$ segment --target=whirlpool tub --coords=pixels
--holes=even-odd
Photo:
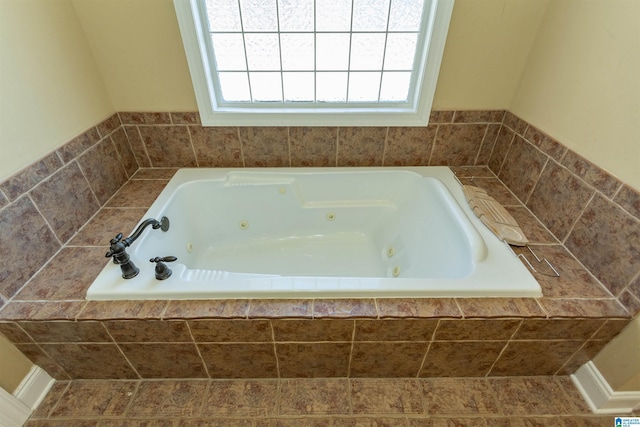
[[[87,299],[162,299],[400,297],[537,297],[542,295],[538,283],[505,243],[499,240],[476,218],[466,203],[461,187],[448,167],[416,167],[412,168],[184,169],[178,171],[150,208],[144,218],[168,217],[170,226],[167,232],[149,227],[127,250],[140,273],[132,279],[123,279],[118,265],[109,262],[88,290]],[[177,261],[165,263],[173,272],[167,280],[157,280],[150,258],[175,256]]]

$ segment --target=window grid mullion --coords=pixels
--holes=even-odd
[[[347,84],[346,103],[349,103],[350,82],[351,72],[351,53],[353,37],[353,22],[354,12],[355,0],[352,0],[351,3],[350,27],[349,30],[349,46],[348,53],[347,76]]]
[[[249,92],[249,103],[253,102],[253,95],[251,81],[249,74],[249,66],[247,54],[247,47],[244,28],[242,8],[241,5],[240,0],[237,1],[238,10],[240,21],[240,28],[242,36],[243,45],[244,53],[244,57],[246,69],[246,76]]]
[[[392,4],[394,0],[390,0],[387,14],[386,27],[385,36],[385,40],[383,48],[383,53],[381,66],[380,73],[380,79],[378,91],[378,102],[381,102],[381,95],[384,72],[384,68],[386,55],[386,50],[388,39],[390,19],[391,15],[390,16]]]
[[[280,68],[281,94],[281,98],[283,103],[285,102],[284,83],[283,63],[282,56],[282,47],[281,36],[279,6],[279,0],[276,0],[276,16],[277,28],[278,40],[279,60]]]

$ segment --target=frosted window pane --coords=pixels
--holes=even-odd
[[[278,2],[280,25],[280,31],[314,31],[314,0],[279,0]]]
[[[316,0],[316,31],[322,32],[325,31],[351,31],[351,8],[352,0]]]
[[[385,44],[385,33],[353,33],[352,38],[351,59],[350,70],[380,70],[382,66]]]
[[[212,34],[212,40],[216,57],[217,69],[221,71],[234,70],[246,70],[246,65],[243,40],[241,34]]]
[[[305,73],[283,73],[284,95],[285,101],[306,101],[310,102],[314,101],[314,74],[310,72]]]
[[[278,26],[276,4],[276,0],[240,0],[242,16],[243,26],[244,31],[250,32],[253,31],[278,31]]]
[[[224,101],[231,102],[247,102],[251,99],[250,94],[247,73],[219,73],[218,76],[222,91],[222,97]]]
[[[392,0],[389,21],[389,31],[419,31],[422,15],[423,6],[425,0]]]
[[[280,70],[280,59],[278,38],[278,34],[245,34],[245,41],[246,45],[248,66],[250,71],[276,70]]]
[[[317,34],[316,38],[317,48],[316,54],[317,62],[316,66],[318,70],[348,70],[349,60],[349,56],[350,34]]]
[[[237,0],[206,0],[206,6],[210,31],[241,31],[240,17]]]
[[[316,74],[317,100],[319,102],[345,102],[347,94],[347,72],[319,72]]]
[[[411,72],[386,72],[383,73],[380,97],[380,102],[404,102],[408,101],[409,90],[411,79]]]
[[[388,35],[386,50],[384,69],[387,70],[412,70],[416,51],[417,34],[413,33],[406,34],[400,33],[392,33]]]
[[[353,21],[353,31],[386,31],[387,27],[387,20],[389,9],[389,0],[354,0]]]
[[[367,73],[363,72],[351,72],[349,79],[349,85],[348,102],[377,102],[379,94],[381,73],[377,72],[371,72]]]
[[[249,77],[251,85],[251,89],[254,102],[282,102],[282,89],[280,73],[268,72],[263,73],[249,73]]]
[[[313,34],[281,34],[281,38],[282,64],[283,70],[314,70],[314,38]]]

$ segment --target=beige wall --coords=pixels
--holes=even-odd
[[[640,354],[640,316],[635,318],[632,322],[593,359],[593,363],[595,364],[602,375],[606,378],[608,383],[614,391],[640,391],[640,359],[632,356]]]
[[[508,109],[514,95],[528,56],[537,34],[548,0],[455,0],[455,4],[447,40],[434,101],[434,109],[439,110],[472,109]]]
[[[0,0],[0,181],[52,151],[65,142],[113,113],[114,111],[70,0]]]
[[[640,0],[552,0],[548,4],[543,20],[510,109],[513,113],[534,124],[577,152],[640,191],[640,67]]]
[[[95,58],[116,111],[198,111],[175,12],[172,0],[72,0]]]
[[[632,18],[640,15],[640,1],[630,0],[456,0],[434,104],[434,109],[509,109],[639,190],[640,174],[634,173],[640,164],[640,92],[639,66],[640,36]],[[0,180],[7,177],[115,111],[194,111],[196,104],[171,0],[0,0],[2,72],[0,130]]]
[[[31,362],[21,353],[2,335],[0,335],[0,387],[11,394],[14,391],[33,366]]]

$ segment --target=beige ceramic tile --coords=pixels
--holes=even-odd
[[[37,209],[28,197],[24,197],[0,211],[0,234],[3,238],[3,263],[0,272],[0,292],[7,299],[13,297],[18,291],[60,248],[60,243],[51,229]]]
[[[380,318],[415,318],[450,317],[457,318],[461,317],[461,313],[453,298],[422,298],[418,299],[412,298],[381,298],[376,300],[379,312]]]
[[[373,318],[377,317],[377,312],[375,303],[373,299],[319,299],[314,301],[313,314],[313,318]]]
[[[244,165],[241,146],[237,127],[213,127],[191,126],[189,128],[192,139],[199,167],[243,167]]]
[[[596,194],[576,223],[566,242],[567,248],[616,296],[637,276],[640,263],[640,254],[637,249],[638,236],[640,232],[640,221],[600,195]]]
[[[268,416],[276,414],[277,404],[277,394],[278,384],[276,380],[217,380],[212,381],[204,399],[203,415],[210,416],[233,416],[247,418],[259,416]]]
[[[269,299],[261,300],[257,299],[250,302],[248,317],[251,318],[311,318],[313,313],[313,300],[307,299]]]
[[[187,126],[138,126],[139,131],[146,148],[146,151],[153,167],[196,167],[197,164],[189,132]]]
[[[161,381],[142,381],[125,415],[129,417],[157,417],[161,418],[178,417],[192,417],[200,414],[203,406],[205,393],[209,385],[209,381],[179,380],[165,380]]]
[[[508,152],[505,162],[498,176],[510,189],[519,199],[526,203],[540,176],[548,157],[526,141],[521,136],[516,137]]]
[[[441,165],[452,165],[456,166],[469,165],[473,165],[478,154],[487,128],[487,124],[452,124],[450,125],[442,124],[438,126],[438,130],[429,164],[434,166]]]
[[[276,343],[276,350],[280,377],[285,378],[321,378],[344,377],[348,376],[350,354],[351,352],[351,343],[328,343]]]
[[[87,302],[77,319],[81,320],[96,319],[96,320],[119,319],[134,319],[138,320],[151,319],[160,319],[161,316],[167,305],[167,301],[146,300],[142,301],[99,301],[93,300]]]
[[[423,389],[426,407],[428,414],[433,415],[458,415],[497,414],[500,412],[493,395],[493,391],[486,379],[477,379],[467,378],[463,379],[455,378],[434,378],[427,380],[421,380],[420,383]]]
[[[502,341],[435,341],[431,345],[425,359],[423,367],[419,374],[420,377],[481,377],[487,374],[500,354],[506,343]]]
[[[75,319],[87,302],[83,301],[60,301],[48,302],[26,301],[13,301],[6,305],[0,313],[1,320],[71,320]]]
[[[382,162],[387,128],[381,127],[345,127],[338,130],[338,146],[337,150],[338,154],[337,166],[381,166]]]
[[[25,331],[38,343],[88,342],[113,342],[101,322],[88,321],[86,322],[58,321],[44,322],[40,321],[38,322],[20,322],[19,325]]]
[[[174,300],[169,302],[167,309],[163,316],[166,319],[180,319],[184,318],[191,319],[221,318],[225,319],[246,318],[249,307],[249,300]]]
[[[189,327],[195,342],[273,342],[273,335],[270,322],[267,320],[190,320]]]
[[[143,208],[103,208],[88,222],[70,242],[69,245],[82,246],[99,246],[108,247],[110,240],[120,233],[128,237],[147,211]]]
[[[99,210],[100,206],[77,163],[74,162],[59,170],[52,176],[30,192],[30,196],[61,242],[66,242]]]
[[[107,206],[112,207],[149,208],[167,184],[168,180],[131,180],[123,186],[107,204]]]
[[[278,378],[278,367],[275,354],[274,345],[270,343],[235,343],[231,344],[223,343],[217,344],[199,344],[198,347],[211,378]]]
[[[350,413],[349,396],[350,391],[349,386],[349,381],[345,379],[313,379],[307,380],[293,379],[281,380],[278,415],[319,415],[342,414],[347,415]]]
[[[323,320],[309,320],[286,319],[282,320],[272,320],[275,341],[280,342],[287,342],[296,341],[307,342],[330,341],[351,341],[353,336],[354,324],[354,320],[343,320],[339,319]]]
[[[583,344],[585,340],[571,340],[567,339],[559,341],[510,341],[500,356],[488,375],[497,376],[538,375],[554,375],[572,356]]]
[[[521,323],[521,319],[471,319],[459,320],[441,319],[433,339],[442,341],[447,340],[455,341],[468,340],[509,340]]]
[[[115,321],[106,321],[104,323],[111,336],[117,342],[121,343],[128,342],[132,343],[149,342],[192,342],[191,336],[188,329],[186,322],[182,321],[137,320],[117,320]]]
[[[423,404],[422,392],[416,380],[410,379],[351,379],[351,397],[353,414],[403,414],[407,415],[412,414],[424,414],[425,410]]]
[[[562,392],[558,384],[554,381],[553,377],[516,377],[512,378],[506,378],[490,379],[489,383],[493,389],[502,413],[508,415],[525,415],[534,416],[537,414],[557,415],[571,413],[573,407],[568,398]]]
[[[208,378],[207,372],[195,344],[178,343],[137,344],[118,344],[123,353],[142,378]]]
[[[93,281],[108,262],[105,256],[105,248],[87,247],[66,247],[61,250],[53,261],[46,265],[15,298],[19,300],[80,300],[85,298],[87,290]]]
[[[289,131],[291,155],[291,167],[321,167],[336,166],[337,156],[337,128],[333,127],[290,127]]]
[[[110,138],[106,138],[79,157],[77,161],[81,168],[83,173],[99,203],[103,205],[128,179],[127,173],[113,143]]]
[[[71,383],[52,412],[50,417],[65,417],[118,416],[123,415],[138,385],[136,381],[76,381]]]
[[[433,125],[426,127],[390,127],[388,133],[384,154],[384,166],[424,166],[428,165],[432,150],[437,128],[438,127]]]
[[[483,298],[457,298],[456,301],[462,310],[465,318],[481,318],[504,317],[546,317],[546,315],[535,299],[531,298],[493,298],[489,299]]]
[[[42,344],[41,348],[65,370],[70,375],[72,379],[134,379],[139,378],[115,344],[97,343],[65,343],[63,344]]]
[[[569,171],[563,168],[555,162],[549,161],[546,165],[537,185],[526,204],[536,216],[559,240],[564,241],[576,219],[581,213],[594,193],[593,189],[588,186]]]
[[[356,320],[354,340],[359,341],[430,341],[436,328],[438,321],[437,319],[401,319],[379,320],[371,320],[362,319]]]
[[[353,345],[349,376],[353,378],[397,378],[416,377],[419,371],[423,360],[429,346],[429,342],[355,342]]]

